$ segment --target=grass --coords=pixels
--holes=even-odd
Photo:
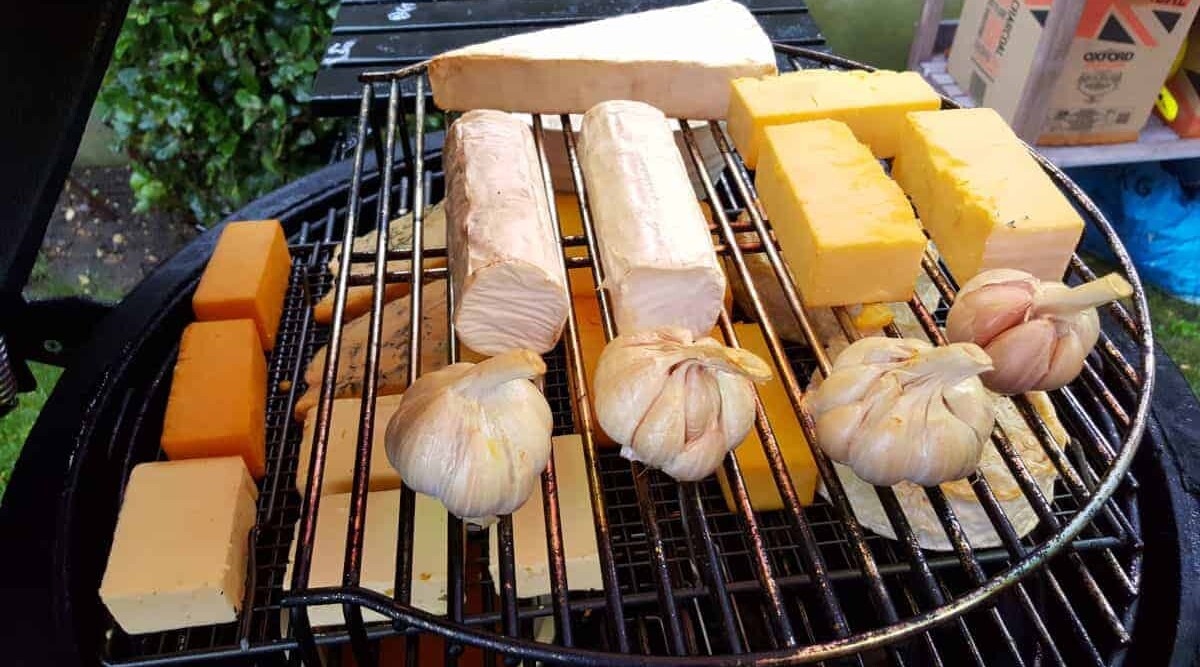
[[[1168,353],[1181,370],[1195,394],[1200,395],[1200,305],[1189,303],[1173,297],[1153,287],[1148,287],[1147,294],[1153,328],[1157,341]]]
[[[39,387],[33,392],[19,395],[19,405],[14,411],[0,419],[0,500],[2,500],[11,470],[16,461],[27,436],[43,405],[61,373],[61,369],[51,366],[33,363],[31,368]]]

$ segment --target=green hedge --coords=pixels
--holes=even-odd
[[[179,210],[209,225],[244,203],[308,171],[325,161],[334,123],[314,118],[307,107],[311,86],[337,6],[337,0],[134,0],[120,35],[106,82],[98,99],[102,118],[115,129],[118,147],[132,159],[131,183],[140,209]]]

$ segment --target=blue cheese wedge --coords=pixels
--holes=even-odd
[[[130,635],[235,621],[244,596],[249,532],[255,521],[256,487],[242,459],[237,456],[139,464],[134,468],[127,485],[106,570],[98,594],[120,627]]]
[[[732,0],[710,0],[694,4],[636,13],[598,21],[516,35],[447,52],[430,61],[429,75],[435,103],[446,110],[494,109],[538,113],[581,113],[605,100],[635,100],[652,104],[673,118],[723,119],[728,110],[732,80],[739,77],[772,75],[777,72],[772,45],[755,18],[744,6]]]

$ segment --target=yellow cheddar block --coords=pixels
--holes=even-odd
[[[876,72],[813,69],[786,73],[779,76],[740,78],[733,81],[727,122],[730,135],[748,168],[756,169],[765,127],[819,119],[832,119],[846,123],[861,142],[867,144],[878,158],[890,158],[896,154],[898,133],[907,112],[939,109],[941,101],[937,93],[916,72],[898,72],[882,70]]]
[[[995,268],[1021,269],[1047,280],[1060,280],[1083,231],[1083,221],[1068,200],[1038,165],[1004,120],[991,108],[909,113],[900,138],[900,148],[893,166],[893,175],[913,201],[924,225],[956,280],[961,284],[983,270]]]
[[[758,387],[758,392],[800,502],[806,506],[812,503],[818,480],[818,472],[808,444],[781,381],[777,377]],[[756,430],[752,431],[735,450],[737,459],[754,510],[761,512],[783,509],[783,503]],[[769,350],[758,326],[753,324],[735,324],[734,328],[741,346],[765,359],[770,359]],[[722,467],[717,477],[730,512],[738,511]]]
[[[271,350],[275,342],[291,267],[291,259],[282,228],[277,220],[228,223],[222,232],[193,297],[192,304],[197,319],[203,321],[247,318],[253,320],[260,336],[263,350]]]
[[[813,307],[906,300],[913,292],[926,242],[907,198],[865,146],[857,141],[846,124],[837,121],[821,120],[766,128],[762,160],[754,183],[806,305]]]

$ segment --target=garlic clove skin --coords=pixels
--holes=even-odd
[[[529,350],[517,350],[474,364],[458,363],[420,377],[404,394],[386,429],[385,441],[388,457],[406,485],[418,492],[439,498],[450,513],[475,523],[491,523],[496,515],[511,513],[523,505],[533,491],[549,457],[553,421],[548,402],[530,380],[546,372],[541,357]]]
[[[1133,289],[1124,278],[1114,273],[1074,287],[1052,281],[1040,281],[1031,275],[1016,270],[999,269],[981,272],[963,286],[947,318],[946,333],[949,340],[982,344],[995,361],[995,370],[982,377],[988,389],[1004,394],[1061,388],[1076,378],[1100,334],[1096,306],[1131,295]]]
[[[1051,357],[1057,344],[1058,336],[1054,323],[1042,319],[1024,323],[999,335],[985,348],[989,356],[993,359],[994,369],[983,375],[984,384],[993,391],[1003,394],[1021,393],[1031,390],[1049,369]]]
[[[770,366],[748,351],[727,347],[708,337],[695,339],[687,329],[665,327],[617,337],[606,346],[598,361],[593,385],[593,399],[598,423],[610,437],[622,445],[621,456],[661,470],[680,481],[698,481],[713,473],[727,452],[741,442],[752,427],[755,415],[754,381],[765,381],[771,377]]]
[[[628,447],[628,457],[656,468],[661,468],[682,451],[686,442],[687,386],[685,369],[682,373],[678,370],[670,373],[659,394],[653,401],[637,427],[632,440]],[[624,448],[621,454],[627,455]]]
[[[834,362],[830,375],[808,392],[804,402],[814,419],[818,444],[834,461],[849,465],[860,479],[876,485],[891,485],[905,480],[931,486],[963,477],[975,470],[995,420],[992,400],[978,376],[992,368],[992,361],[984,350],[972,343],[956,343],[938,348],[917,339],[864,338],[848,346]]]
[[[1034,301],[1036,285],[1030,280],[989,283],[987,288],[966,292],[959,297],[963,306],[951,309],[946,322],[946,335],[951,342],[973,342],[984,347],[1003,332],[1024,322]]]
[[[1060,334],[1048,370],[1034,385],[1034,389],[1048,391],[1064,387],[1080,375],[1087,356],[1098,341],[1100,328],[1098,314],[1092,309],[1083,313],[1072,321],[1060,326]]]

